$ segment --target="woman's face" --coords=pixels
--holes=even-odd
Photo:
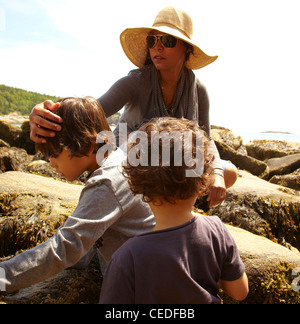
[[[185,63],[186,56],[187,50],[185,46],[183,41],[178,39],[177,44],[174,48],[168,48],[163,46],[159,39],[156,44],[153,48],[149,49],[151,59],[157,70],[161,71],[161,72],[165,71],[169,72],[173,70],[175,71],[180,71]],[[150,35],[161,36],[165,34],[157,31],[154,31],[150,33]]]

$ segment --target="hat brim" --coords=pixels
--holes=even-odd
[[[148,53],[148,48],[146,39],[150,31],[156,30],[163,33],[169,34],[193,46],[194,49],[192,54],[190,55],[189,59],[186,63],[186,67],[192,70],[200,69],[214,62],[219,56],[210,56],[205,53],[187,37],[183,35],[180,31],[166,26],[162,26],[160,27],[151,27],[133,28],[127,29],[123,31],[120,37],[121,44],[124,51],[126,55],[133,64],[140,68],[144,66]]]

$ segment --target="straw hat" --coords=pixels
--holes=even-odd
[[[148,49],[146,39],[150,31],[154,30],[171,35],[193,46],[194,50],[186,63],[186,67],[193,70],[199,69],[215,61],[219,56],[215,56],[211,57],[206,54],[192,41],[193,33],[193,23],[191,17],[185,12],[179,9],[175,9],[174,7],[168,7],[159,12],[152,27],[130,28],[123,31],[120,37],[122,47],[125,53],[131,62],[138,67],[143,67],[148,53]]]

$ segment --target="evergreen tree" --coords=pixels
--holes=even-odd
[[[37,104],[46,100],[51,100],[55,102],[60,99],[57,97],[47,95],[43,95],[38,93],[26,91],[24,90],[6,86],[4,85],[0,85],[0,114],[5,115],[13,112],[17,112],[23,115],[29,115],[33,107]]]

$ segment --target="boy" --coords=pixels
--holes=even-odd
[[[69,181],[73,181],[85,171],[89,171],[91,175],[82,191],[77,208],[62,227],[58,229],[54,236],[44,243],[9,260],[0,264],[0,269],[5,271],[6,281],[1,283],[6,285],[6,293],[12,292],[44,280],[74,265],[79,266],[78,262],[82,260],[80,266],[83,267],[88,264],[94,254],[98,252],[102,273],[104,274],[111,256],[128,238],[153,229],[154,225],[154,218],[149,207],[138,198],[133,196],[129,188],[128,183],[120,171],[121,164],[124,159],[124,153],[120,150],[113,152],[101,161],[97,160],[96,153],[102,144],[97,144],[97,134],[103,131],[110,131],[106,117],[99,103],[93,98],[78,99],[74,98],[66,98],[61,101],[55,113],[64,119],[62,131],[57,133],[55,137],[48,139],[47,143],[37,145],[37,149],[50,159],[50,164]],[[96,249],[95,242],[101,242]],[[100,169],[97,161],[101,164]]]
[[[136,237],[126,242],[113,256],[103,283],[101,294],[100,303],[105,304],[186,304],[217,303],[221,302],[217,295],[220,287],[232,297],[238,300],[244,300],[248,293],[248,283],[244,265],[241,260],[236,246],[231,235],[218,217],[193,216],[192,211],[196,198],[206,193],[212,180],[211,158],[207,154],[207,140],[203,140],[204,148],[196,144],[196,137],[204,135],[193,122],[168,118],[161,118],[144,125],[140,130],[146,132],[148,139],[145,147],[138,151],[136,142],[130,145],[128,151],[134,149],[138,157],[147,152],[149,161],[159,151],[159,165],[131,166],[129,159],[124,167],[124,172],[129,181],[130,187],[134,194],[143,196],[144,201],[148,202],[154,214],[156,221],[155,230]],[[193,170],[193,165],[185,159],[190,156],[193,160],[197,156],[203,163],[203,174],[192,177],[186,177],[187,171]],[[155,136],[166,131],[174,135],[170,142],[170,146],[163,144],[165,140],[155,141]],[[163,155],[167,156],[164,150],[168,147],[170,155],[169,164],[163,161]],[[189,143],[182,135],[187,132],[191,133],[192,139]],[[178,142],[185,153],[179,156]],[[181,157],[181,167],[178,161],[178,157]],[[152,144],[159,143],[158,147]]]

